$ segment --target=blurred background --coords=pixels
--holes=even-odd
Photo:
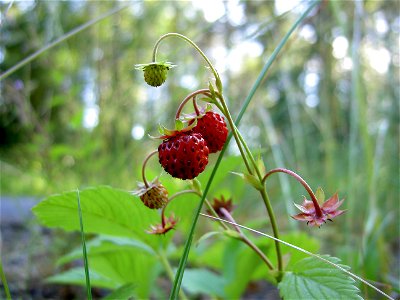
[[[199,88],[206,88],[211,75],[200,56],[182,40],[171,38],[162,42],[157,58],[178,64],[169,73],[166,84],[156,89],[144,84],[142,71],[134,70],[134,64],[151,62],[153,45],[163,33],[176,32],[186,35],[198,44],[214,64],[223,79],[224,89],[232,115],[236,116],[263,66],[279,42],[310,2],[297,0],[253,1],[214,1],[134,1],[122,2],[100,1],[1,1],[0,48],[0,127],[2,256],[4,269],[14,290],[28,290],[55,272],[53,261],[73,245],[79,244],[79,235],[43,230],[32,217],[30,209],[34,203],[52,194],[90,186],[107,185],[128,190],[135,189],[140,178],[141,161],[159,145],[147,135],[157,135],[159,123],[172,128],[176,108],[186,95]],[[320,240],[322,247],[320,252],[337,256],[357,274],[374,282],[381,288],[391,284],[398,289],[399,273],[399,131],[400,3],[394,1],[323,1],[305,20],[284,47],[257,91],[239,127],[250,148],[264,160],[267,169],[284,166],[297,172],[315,189],[321,185],[328,197],[338,192],[348,212],[320,230],[296,223],[288,216],[296,212],[292,203],[300,203],[305,190],[289,177],[278,176],[266,183],[283,232],[304,231]],[[228,170],[221,170],[221,182],[211,193],[234,198],[237,221],[267,231],[269,226],[253,220],[265,220],[265,213],[256,193],[236,179]],[[236,170],[245,170],[237,158],[238,152],[232,141],[227,154]],[[160,175],[161,169],[155,160],[149,164],[149,177]],[[40,50],[40,55],[12,71],[21,61]],[[164,179],[178,185],[182,183],[162,174]],[[61,42],[49,49],[43,48],[60,38]],[[67,36],[69,32],[86,24],[82,30]],[[208,176],[199,178],[206,183]]]

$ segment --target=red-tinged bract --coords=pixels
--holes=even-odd
[[[317,226],[319,227],[324,224],[327,220],[332,221],[332,219],[344,213],[344,210],[338,210],[344,200],[343,199],[339,201],[337,193],[336,193],[321,205],[320,209],[322,213],[319,216],[313,202],[304,198],[302,205],[295,205],[303,212],[291,217],[300,221],[305,221],[308,225],[313,226]]]
[[[173,216],[168,217],[170,218],[163,217],[162,220],[162,224],[151,225],[151,229],[146,233],[160,235],[166,233],[175,227],[178,220]]]

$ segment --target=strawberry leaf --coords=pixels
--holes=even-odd
[[[338,269],[326,263],[315,258],[309,257],[299,261],[294,265],[292,266],[291,271],[285,272],[284,276],[278,287],[280,291],[280,296],[285,299],[362,299],[362,297],[358,295],[359,290],[354,283],[355,281],[349,276]],[[340,262],[339,258],[327,256],[322,256],[326,259],[336,264]],[[340,265],[342,268],[349,269],[349,267],[344,265]]]

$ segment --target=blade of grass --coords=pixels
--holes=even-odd
[[[6,299],[9,300],[13,299],[11,297],[11,296],[8,285],[7,280],[5,274],[3,270],[3,266],[1,258],[1,255],[0,258],[0,277],[3,284],[4,290],[6,295]]]
[[[206,186],[199,205],[193,220],[192,224],[184,249],[175,277],[174,284],[171,291],[170,299],[177,299],[183,277],[184,271],[191,246],[193,240],[194,232],[203,204],[223,156],[232,137],[232,133],[230,133],[224,147],[219,155]],[[309,7],[292,26],[290,29],[282,39],[269,58],[261,71],[244,102],[240,111],[235,121],[235,125],[238,126],[244,114],[254,95],[264,78],[267,72],[279,53],[286,43],[291,35],[303,20],[320,1],[319,0],[312,3]]]
[[[88,28],[102,20],[130,6],[129,5],[125,5],[120,7],[115,8],[104,14],[79,26],[67,33],[63,35],[54,41],[35,52],[24,59],[0,75],[0,80],[4,79],[42,54],[55,46],[77,34],[82,31]]]
[[[354,12],[352,50],[351,55],[353,63],[353,66],[351,74],[351,96],[350,119],[349,144],[348,161],[348,199],[351,199],[348,204],[348,212],[346,216],[347,220],[345,234],[346,232],[346,244],[354,243],[353,238],[355,219],[355,212],[360,212],[355,206],[357,202],[352,200],[356,198],[356,192],[360,190],[355,183],[355,179],[359,165],[359,157],[361,153],[359,145],[360,141],[358,139],[359,137],[360,107],[360,85],[359,78],[360,69],[359,50],[362,36],[361,35],[361,20],[363,7],[361,2],[356,1],[354,4]],[[351,265],[354,265],[354,258],[346,257],[345,261]]]
[[[88,261],[87,254],[84,231],[82,213],[80,203],[80,195],[79,190],[77,190],[77,194],[78,210],[79,214],[80,228],[82,241],[82,245],[84,262],[85,275],[86,283],[87,295],[87,299],[92,300],[90,279]]]

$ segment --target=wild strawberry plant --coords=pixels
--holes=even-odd
[[[277,286],[281,297],[288,299],[361,299],[353,277],[373,287],[348,271],[349,267],[341,265],[338,258],[312,254],[319,250],[319,242],[305,235],[282,235],[278,225],[277,218],[267,191],[266,181],[274,174],[282,173],[294,178],[305,188],[310,200],[304,199],[302,204],[294,204],[301,211],[292,218],[318,228],[344,213],[340,208],[343,202],[336,193],[325,201],[322,189],[313,190],[302,177],[292,170],[277,168],[266,171],[260,160],[255,158],[238,127],[241,119],[260,81],[257,82],[235,121],[232,116],[224,95],[224,88],[219,74],[209,59],[195,43],[186,36],[176,33],[169,33],[162,36],[154,45],[152,62],[135,66],[144,72],[144,79],[151,87],[160,87],[166,80],[169,72],[175,65],[169,62],[157,61],[156,56],[160,44],[167,39],[178,38],[186,42],[195,49],[205,61],[213,77],[205,88],[190,92],[178,105],[173,130],[161,126],[156,149],[148,155],[142,165],[142,182],[135,192],[122,191],[108,187],[89,188],[80,192],[80,202],[76,202],[76,191],[49,197],[35,207],[34,212],[41,222],[46,226],[97,234],[83,247],[87,253],[86,274],[90,275],[90,284],[83,276],[83,269],[79,267],[49,278],[49,282],[63,282],[97,286],[115,290],[110,297],[166,297],[165,292],[153,289],[159,275],[164,272],[171,281],[170,299],[185,298],[198,293],[224,298],[240,298],[250,280],[264,278]],[[222,197],[208,197],[211,184],[219,176],[227,176],[241,160],[244,171],[234,173],[259,194],[260,201],[265,207],[265,223],[270,226],[271,235],[267,235],[269,239],[250,238],[233,216],[235,200]],[[204,250],[203,254],[190,252],[198,219],[201,215],[217,221],[221,229],[206,233],[199,239],[198,244],[214,236],[225,236]],[[157,159],[161,168],[167,173],[150,181],[146,177],[146,168],[149,159]],[[314,3],[293,26],[276,50],[260,75],[261,79],[291,33],[315,5]],[[221,160],[232,137],[239,150],[240,158]],[[182,229],[186,241],[183,249],[176,249],[173,239],[175,229]],[[82,250],[78,249],[60,259],[61,265],[81,257]],[[210,172],[204,190],[199,180],[205,172]],[[175,271],[171,263],[174,257],[179,257],[179,265]],[[210,155],[219,155],[214,164],[210,162]],[[193,266],[187,267],[187,261],[194,260]],[[210,271],[209,267],[219,270],[219,274]],[[182,114],[184,107],[192,113]],[[77,215],[78,208],[81,213],[80,224]],[[203,203],[208,209],[202,214]],[[186,214],[194,218],[183,218]],[[205,267],[194,267],[203,263]],[[383,296],[391,297],[378,290]],[[163,180],[170,176],[175,179]]]

